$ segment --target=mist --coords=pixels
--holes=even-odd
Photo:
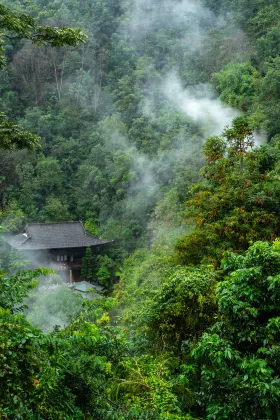
[[[110,239],[119,239],[121,230],[125,231],[127,226],[135,223],[135,243],[143,235],[158,203],[168,200],[168,191],[174,189],[175,193],[170,195],[178,200],[178,206],[183,203],[189,183],[196,182],[200,168],[203,164],[201,146],[208,136],[220,134],[240,112],[224,105],[210,84],[205,82],[208,76],[199,73],[196,60],[206,60],[205,52],[211,32],[228,26],[228,17],[215,15],[199,1],[189,0],[125,0],[121,2],[122,12],[117,21],[116,31],[110,41],[114,45],[113,52],[122,62],[113,61],[109,74],[104,74],[103,62],[95,52],[94,45],[100,41],[94,39],[96,27],[93,17],[86,17],[86,25],[93,26],[90,42],[79,51],[81,62],[71,74],[67,72],[71,63],[65,51],[67,67],[61,78],[61,106],[72,106],[70,99],[74,97],[78,104],[80,113],[87,130],[77,135],[76,150],[83,150],[83,144],[87,145],[88,138],[92,148],[79,162],[65,150],[60,153],[72,133],[67,131],[61,140],[57,139],[61,133],[56,133],[51,141],[56,146],[50,151],[46,145],[47,153],[54,153],[66,169],[63,175],[68,186],[60,193],[67,202],[69,192],[74,216],[85,220],[89,218],[98,220],[101,235]],[[77,181],[77,169],[84,164],[86,168]],[[144,121],[139,131],[133,129],[138,119]],[[149,125],[152,135],[145,137],[144,128]],[[73,167],[73,174],[68,184],[68,172]],[[163,225],[158,218],[154,219],[153,230],[158,219],[162,231]],[[133,107],[133,95],[138,99],[137,106]],[[243,37],[242,31],[238,28],[238,40]],[[155,143],[154,150],[149,149],[149,143]],[[85,195],[77,205],[81,191]],[[77,51],[72,62],[78,63]],[[127,114],[132,101],[131,116]],[[111,224],[119,225],[115,232]],[[45,116],[38,118],[38,126]],[[143,133],[143,144],[138,138]],[[109,45],[105,43],[104,56]],[[88,202],[91,207],[83,211]],[[114,73],[119,63],[120,71]],[[129,78],[134,71],[137,76]],[[59,56],[56,64],[59,71]],[[74,137],[77,128],[73,125]],[[114,197],[108,197],[114,190]],[[124,99],[124,104],[116,105]],[[44,129],[49,133],[48,126]],[[170,224],[169,231],[173,229]],[[89,173],[92,166],[93,172]]]
[[[215,95],[215,93],[210,85],[200,85],[184,89],[182,83],[179,78],[175,73],[171,73],[166,78],[162,87],[164,93],[174,106],[193,120],[201,124],[203,130],[206,136],[219,135],[223,130],[225,126],[230,126],[233,119],[240,115],[240,112],[230,107],[225,106]]]
[[[177,167],[188,167],[192,160],[198,161],[198,171],[201,160],[201,146],[208,136],[221,134],[226,126],[230,126],[233,119],[239,115],[239,111],[226,106],[218,99],[217,94],[209,83],[190,84],[187,82],[168,48],[163,53],[159,48],[156,41],[168,31],[174,31],[174,43],[178,45],[178,51],[181,56],[188,55],[189,59],[184,61],[184,69],[185,73],[192,68],[192,59],[205,48],[209,32],[215,28],[219,28],[227,24],[225,17],[216,16],[199,1],[185,0],[169,1],[145,0],[125,1],[125,17],[119,28],[119,34],[126,43],[135,49],[139,57],[139,64],[141,69],[141,57],[148,48],[153,59],[150,64],[150,72],[143,83],[142,88],[144,94],[138,108],[136,118],[146,117],[151,124],[156,123],[169,116],[161,135],[164,138],[164,130],[176,123],[176,118],[181,118],[182,132],[174,136],[171,142],[165,146],[164,142],[153,157],[137,148],[137,138],[117,130],[112,130],[105,140],[108,148],[115,150],[121,150],[129,156],[131,178],[125,197],[121,199],[117,209],[113,209],[109,219],[120,216],[126,220],[141,220],[142,223],[147,224],[156,204],[165,197],[167,185],[170,189],[175,181]],[[163,230],[163,224],[159,221],[160,229]],[[157,217],[153,223],[154,229],[156,223]],[[168,226],[169,232],[173,226]],[[137,84],[135,91],[140,88]]]
[[[129,18],[119,30],[128,42],[132,41],[141,49],[145,43],[145,38],[151,36],[158,37],[162,31],[174,30],[176,34],[175,40],[181,54],[190,54],[189,61],[184,62],[184,73],[192,66],[191,59],[205,49],[209,33],[213,30],[227,25],[231,16],[216,16],[199,1],[187,0],[165,0],[161,1],[155,0],[135,0],[126,2],[126,8]],[[151,96],[160,89],[167,100],[181,112],[201,125],[205,136],[221,133],[226,125],[230,125],[232,120],[239,115],[238,111],[226,106],[220,101],[211,85],[205,83],[186,85],[181,76],[179,69],[174,68],[174,58],[169,55],[169,51],[165,51],[165,63],[163,67],[154,58],[154,65],[160,70],[162,83],[148,83],[148,95]],[[144,113],[152,118],[154,114],[153,103],[146,98]],[[241,29],[236,28],[240,38]]]
[[[24,303],[27,307],[25,313],[29,322],[40,328],[44,332],[51,332],[55,327],[64,328],[81,312],[83,299],[80,295],[76,294],[71,290],[60,276],[54,275],[44,279],[40,279],[37,288],[32,291]]]
[[[126,11],[129,17],[128,22],[125,22],[126,26],[122,30],[126,37],[132,39],[137,43],[144,40],[152,31],[160,31],[163,29],[176,29],[178,32],[178,36],[183,45],[194,51],[201,48],[204,39],[207,35],[207,27],[218,24],[218,20],[209,9],[205,8],[200,1],[184,0],[174,0],[176,1],[166,0],[161,1],[155,0],[145,0],[139,1],[135,0],[126,2]]]

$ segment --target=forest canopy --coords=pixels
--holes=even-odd
[[[102,0],[2,0],[0,6],[0,220],[1,225],[0,264],[0,417],[4,419],[199,420],[277,420],[280,416],[279,356],[280,346],[280,225],[280,159],[279,54],[280,14],[278,1],[180,0]],[[6,249],[3,238],[7,233],[19,234],[27,223],[71,221],[81,221],[89,234],[114,240],[114,246],[96,255],[88,248],[83,259],[82,278],[105,288],[98,299],[93,295],[86,299],[68,288],[61,277],[48,268],[29,269],[29,262],[18,251]]]

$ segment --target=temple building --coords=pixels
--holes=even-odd
[[[88,247],[92,248],[93,252],[97,254],[105,247],[114,242],[93,236],[84,229],[82,222],[63,222],[59,223],[31,223],[26,225],[22,233],[14,235],[10,234],[5,234],[5,241],[10,247],[21,251],[22,255],[30,261],[30,268],[34,268],[41,266],[52,268],[56,272],[65,277],[67,281],[71,283],[83,280],[81,277],[82,259],[85,254]]]

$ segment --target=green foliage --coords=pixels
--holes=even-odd
[[[79,29],[75,30],[68,28],[63,28],[59,29],[48,26],[39,26],[32,17],[25,14],[18,14],[1,4],[0,7],[0,13],[1,21],[0,26],[2,31],[0,41],[0,64],[1,68],[5,64],[4,51],[4,36],[12,37],[14,39],[28,39],[37,44],[48,44],[54,47],[60,47],[64,45],[69,45],[74,46],[79,43],[84,42],[85,36]],[[33,149],[39,145],[39,137],[23,130],[22,127],[10,122],[5,114],[1,111],[0,116],[0,135],[1,139],[0,148],[10,150],[27,148],[28,149]]]
[[[276,98],[279,93],[279,76],[280,60],[278,56],[266,64],[266,74],[261,83],[260,88],[260,96],[264,103],[263,106],[263,111],[266,117],[269,122],[267,125],[267,129],[271,137],[275,136],[279,131],[278,121],[279,111],[279,107]]]
[[[20,39],[26,38],[35,43],[42,44],[47,43],[53,46],[61,46],[67,44],[75,47],[79,42],[84,42],[85,36],[79,29],[75,30],[68,28],[62,28],[60,29],[47,26],[41,26],[37,25],[35,20],[30,16],[13,12],[8,8],[0,4],[1,25],[1,29],[13,34],[15,38]]]
[[[193,351],[193,355],[200,368],[201,379],[198,399],[199,398],[205,410],[205,418],[254,419],[257,412],[259,418],[272,419],[279,417],[279,366],[277,362],[279,351],[279,283],[280,257],[278,240],[271,246],[265,242],[257,242],[249,248],[244,256],[228,253],[222,262],[222,267],[226,274],[225,280],[218,284],[216,291],[218,303],[220,320],[210,329],[209,333],[205,333],[197,346]]]
[[[22,257],[1,248],[1,271],[0,294],[1,399],[0,418],[133,420],[184,419],[275,419],[279,418],[279,289],[279,240],[269,245],[279,234],[280,199],[279,178],[279,5],[277,1],[205,0],[201,2],[221,17],[216,25],[214,14],[195,3],[185,15],[184,2],[152,2],[53,0],[3,0],[0,10],[2,48],[0,52],[1,76],[0,86],[1,126],[0,196],[1,222],[5,230],[19,231],[25,221],[83,220],[85,228],[93,235],[115,240],[115,246],[104,254],[87,251],[82,275],[108,287],[109,294],[116,272],[119,279],[114,292],[115,299],[83,300],[64,287],[52,292],[34,290],[36,278],[47,274],[46,270],[24,271]],[[190,97],[203,98],[202,84],[212,83],[223,102],[247,114],[239,118],[219,136],[212,136],[204,142],[205,125],[186,116],[184,98],[167,99],[166,76],[175,69]],[[255,129],[267,133],[270,144],[254,147]],[[203,144],[205,162],[198,183],[198,172],[202,165],[200,150]],[[68,27],[82,27],[89,37],[86,43],[82,32]],[[27,303],[29,308],[24,315],[19,313]],[[178,237],[175,253],[172,246]]]
[[[34,291],[26,302],[26,298],[29,291],[37,285],[36,277],[49,274],[50,270],[39,269],[34,271],[20,271],[16,275],[8,277],[1,272],[0,309],[0,340],[1,356],[0,394],[1,402],[0,413],[2,417],[40,419],[80,419],[88,417],[101,418],[108,408],[108,400],[106,396],[106,384],[111,375],[111,368],[122,355],[126,354],[126,346],[125,337],[119,329],[109,326],[108,310],[112,310],[113,302],[109,299],[101,299],[97,301],[87,301],[76,295],[67,288],[63,287],[53,292]],[[47,330],[55,325],[54,318],[65,326],[72,319],[71,325],[60,331],[57,327],[53,333],[46,335],[29,323],[23,314],[17,314],[25,307],[24,302],[28,303],[29,307],[28,319]]]
[[[31,133],[24,131],[22,127],[17,125],[12,122],[10,122],[5,114],[0,113],[0,128],[1,144],[0,142],[1,149],[5,149],[11,151],[15,149],[25,149],[23,148],[33,149],[39,145],[39,137]]]
[[[89,35],[89,41],[79,49],[62,48],[57,52],[49,48],[42,50],[32,47],[29,43],[7,42],[11,50],[9,61],[11,70],[6,92],[12,92],[15,83],[19,88],[10,104],[13,114],[18,116],[25,129],[41,137],[42,153],[36,152],[14,166],[15,181],[3,186],[6,201],[16,200],[29,220],[61,220],[62,216],[85,221],[92,219],[97,227],[98,235],[114,239],[124,254],[148,243],[147,226],[149,216],[158,200],[162,197],[162,188],[168,190],[170,181],[178,192],[180,202],[185,193],[185,186],[197,173],[200,139],[193,147],[193,138],[199,139],[200,129],[196,124],[186,119],[182,113],[166,105],[166,98],[159,91],[156,100],[157,114],[153,123],[145,111],[148,83],[161,83],[161,77],[151,48],[138,54],[136,44],[132,38],[130,43],[118,29],[128,19],[129,14],[123,1],[113,6],[111,1],[93,3],[86,0],[81,7],[74,0],[66,4],[52,2],[47,7],[34,1],[28,4],[18,1],[14,6],[18,14],[24,8],[38,18],[40,24],[51,18],[54,24],[58,21],[83,26]],[[156,40],[158,52],[162,51],[161,42],[170,50],[176,34],[162,31],[161,37]],[[182,158],[172,157],[176,148],[182,149]],[[186,152],[185,138],[194,152]],[[158,37],[154,33],[151,40]],[[180,56],[180,46],[176,56]],[[56,172],[59,165],[61,172]]]
[[[37,290],[30,293],[27,301],[25,302],[27,306],[27,310],[25,313],[28,321],[35,326],[39,327],[42,331],[47,332],[52,331],[54,327],[60,326],[62,328],[66,327],[82,310],[82,303],[83,299],[81,295],[76,294],[65,285],[62,285],[51,291]]]
[[[64,418],[69,415],[73,418],[81,418],[81,412],[75,406],[73,397],[66,387],[62,389],[59,384],[62,378],[57,365],[52,362],[52,346],[51,341],[29,323],[22,314],[15,314],[22,309],[23,299],[27,297],[29,291],[37,285],[36,277],[47,275],[51,271],[46,269],[38,269],[34,271],[21,271],[8,278],[5,273],[1,273],[0,292],[0,336],[1,358],[0,393],[1,402],[0,413],[2,417],[27,418],[34,419],[39,416],[43,418]],[[63,403],[63,397],[67,399],[68,403]],[[60,388],[60,399],[57,394]]]
[[[222,138],[213,137],[207,140],[204,147],[207,164],[201,171],[205,181],[194,185],[186,203],[187,209],[185,213],[188,221],[194,224],[194,231],[180,239],[176,246],[178,252],[179,260],[187,264],[196,264],[202,261],[211,261],[218,264],[225,250],[246,250],[250,243],[259,239],[269,240],[278,236],[279,192],[276,179],[278,171],[277,156],[272,148],[265,146],[253,148],[254,143],[251,130],[246,119],[240,117],[233,121],[233,127],[225,130]]]
[[[133,419],[143,418],[164,420],[171,419],[175,420],[179,419],[192,420],[191,416],[183,414],[181,407],[185,409],[192,403],[192,393],[174,374],[178,365],[178,361],[171,357],[166,359],[160,357],[156,358],[149,356],[144,356],[138,359],[134,358],[125,359],[118,365],[118,374],[122,377],[113,379],[110,391],[111,398],[119,400],[124,404],[126,408],[124,412],[120,413],[120,418]]]
[[[42,217],[44,221],[49,222],[60,222],[67,220],[71,220],[71,216],[68,210],[68,208],[67,204],[63,203],[59,198],[53,197],[48,197],[46,201],[46,206],[45,204],[44,209],[42,212]]]
[[[92,249],[89,246],[86,250],[85,256],[83,257],[83,261],[82,276],[84,276],[88,279],[90,280],[94,280],[94,269],[96,262],[96,258],[93,253]]]
[[[18,232],[22,227],[23,229],[24,219],[24,215],[23,211],[19,208],[18,203],[15,201],[11,201],[8,207],[3,210],[0,211],[0,217],[2,226],[4,231],[11,232]]]
[[[19,271],[16,275],[9,277],[6,276],[5,272],[1,272],[0,293],[0,300],[2,308],[10,310],[11,312],[18,311],[22,308],[17,305],[20,305],[25,297],[27,297],[30,290],[36,287],[37,283],[36,278],[41,276],[45,276],[53,271],[47,269],[39,268],[33,271],[29,270],[23,270]]]
[[[215,316],[216,310],[214,290],[215,280],[215,275],[212,266],[206,267],[191,268],[187,267],[177,267],[172,270],[172,274],[156,293],[144,309],[142,322],[148,327],[147,330],[151,340],[154,340],[161,348],[169,350],[173,349],[180,354],[184,353],[184,347],[190,347],[211,324]]]
[[[115,272],[116,268],[116,262],[108,255],[100,253],[98,255],[93,253],[93,249],[87,247],[85,256],[83,257],[83,261],[82,276],[91,281],[96,281],[100,284],[109,287],[111,284],[114,277]]]
[[[123,267],[124,268],[116,274],[121,278],[115,289],[116,296],[125,307],[123,316],[126,320],[126,309],[128,309],[128,319],[132,314],[133,318],[138,318],[134,311],[138,311],[141,306],[145,304],[146,299],[152,295],[153,291],[158,289],[163,281],[167,278],[169,269],[172,264],[172,256],[168,248],[156,248],[152,250],[139,249],[128,258],[127,258]]]
[[[9,310],[0,308],[0,316],[1,370],[0,389],[1,405],[0,412],[2,417],[9,417],[21,419],[26,418],[33,419],[37,418],[62,419],[66,417],[76,419],[81,419],[82,415],[81,411],[75,407],[75,401],[73,396],[66,387],[61,387],[61,381],[63,377],[60,372],[60,363],[55,363],[55,359],[53,355],[53,343],[42,335],[40,331],[33,327],[26,320],[23,315],[12,315]]]
[[[162,200],[158,201],[150,220],[149,225],[149,229],[151,236],[152,240],[151,241],[154,248],[164,247],[168,245],[168,246],[173,247],[175,241],[180,234],[184,233],[183,214],[182,208],[178,191],[178,188],[171,188],[164,196]]]
[[[110,280],[112,277],[114,273],[114,268],[116,267],[114,262],[109,256],[105,255],[100,255],[97,257],[98,265],[98,269],[96,275],[98,282],[102,285],[106,285],[110,284]]]
[[[220,94],[220,97],[222,101],[232,106],[246,111],[251,107],[256,95],[256,90],[259,84],[260,76],[256,69],[249,63],[238,63],[234,62],[229,64],[223,69],[219,73],[215,73],[212,78],[213,83],[215,87]]]
[[[90,218],[86,220],[83,225],[84,225],[85,230],[91,234],[91,235],[95,236],[99,236],[99,231],[97,226],[96,225],[96,221],[91,218]]]

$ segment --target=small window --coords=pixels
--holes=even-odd
[[[66,255],[57,255],[57,262],[67,262],[68,258],[68,256]]]

